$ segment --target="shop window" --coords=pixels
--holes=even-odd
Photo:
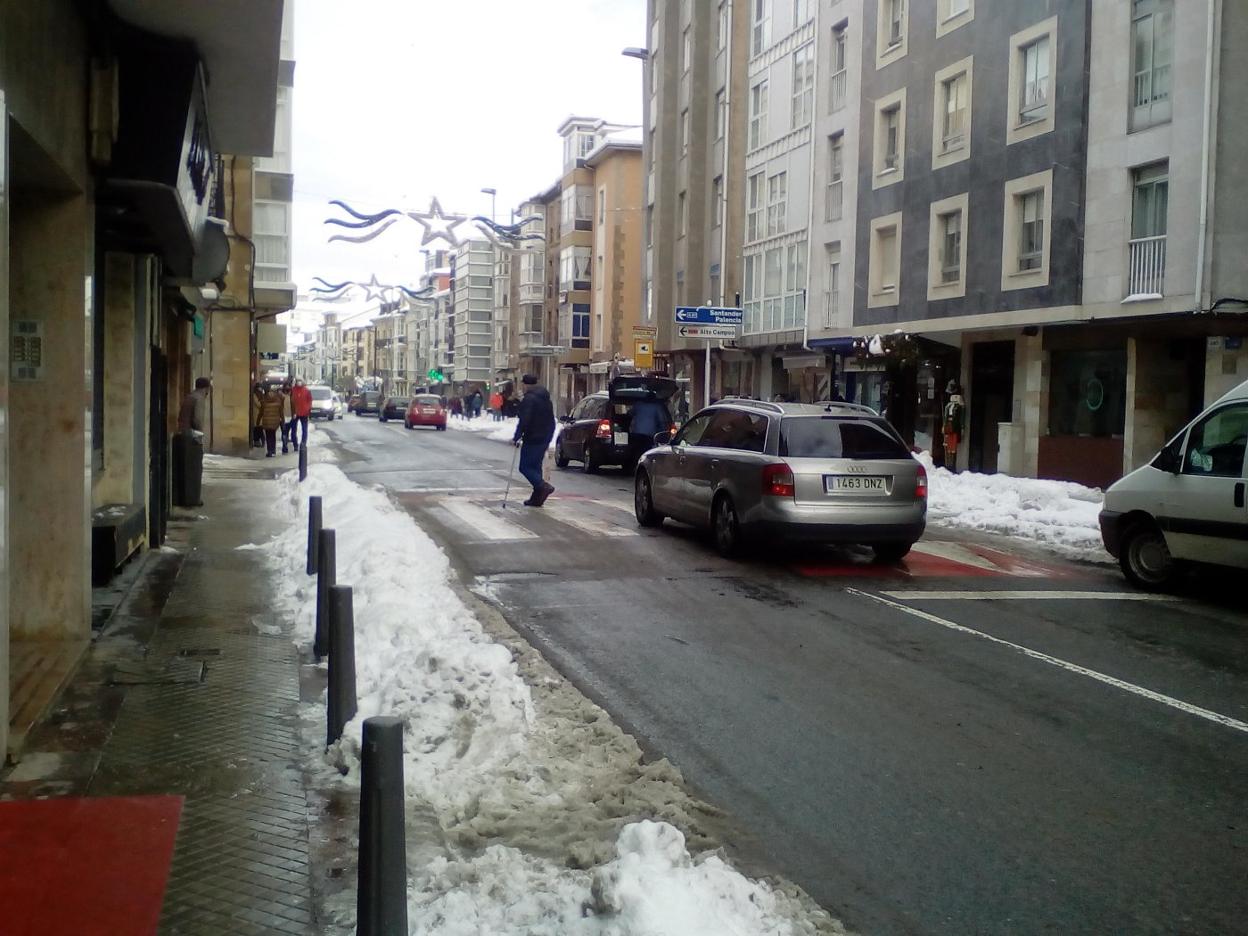
[[[1125,431],[1126,387],[1127,358],[1125,350],[1072,350],[1052,352],[1050,358],[1050,435],[1098,437],[1121,437]]]

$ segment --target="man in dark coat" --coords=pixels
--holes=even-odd
[[[523,378],[524,394],[519,409],[519,419],[514,438],[514,444],[520,447],[519,470],[533,487],[533,495],[523,503],[527,506],[540,507],[556,488],[543,479],[542,470],[544,456],[554,435],[556,425],[553,407],[548,391],[538,383],[536,376],[527,373]]]

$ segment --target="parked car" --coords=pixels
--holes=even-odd
[[[341,405],[337,396],[328,386],[311,386],[309,390],[312,398],[310,418],[314,420],[319,418],[330,420],[342,418]]]
[[[667,403],[680,387],[676,381],[668,378],[628,375],[615,378],[607,391],[599,391],[584,397],[562,421],[564,425],[556,441],[555,460],[557,467],[564,468],[572,461],[580,461],[587,473],[595,473],[601,466],[621,466],[630,472],[643,453],[653,445],[652,433],[647,433],[643,438],[631,437],[629,432],[635,411],[642,402],[659,407],[661,411],[657,418],[664,428],[672,428],[673,419]]]
[[[1213,403],[1172,438],[1149,463],[1126,475],[1107,489],[1099,518],[1103,541],[1107,551],[1118,559],[1124,575],[1133,585],[1146,590],[1159,590],[1171,585],[1184,563],[1201,563],[1248,570],[1248,507],[1245,500],[1248,483],[1248,380]]]
[[[405,420],[405,428],[412,429],[416,426],[431,426],[438,430],[445,431],[447,427],[447,416],[440,397],[432,394],[418,394],[412,398],[406,411]]]
[[[379,405],[377,411],[379,421],[384,423],[391,419],[405,419],[408,408],[408,398],[399,396],[387,396]]]
[[[354,407],[354,411],[357,416],[368,414],[378,414],[383,399],[380,391],[362,391],[359,395]]]
[[[712,530],[717,549],[728,557],[748,545],[770,540],[801,541],[817,544],[863,544],[872,546],[881,561],[900,561],[925,531],[928,476],[896,431],[884,418],[839,404],[789,404],[736,400],[704,409],[692,417],[674,437],[656,436],[657,446],[644,454],[635,473],[635,515],[640,526],[657,526],[667,517]]]

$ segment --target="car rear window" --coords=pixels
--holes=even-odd
[[[421,395],[414,398],[415,402],[421,405],[439,405],[441,401],[439,397],[432,395]]]
[[[311,388],[311,395],[312,399],[320,401],[332,399],[332,391],[327,388]]]
[[[789,417],[781,421],[779,454],[783,457],[814,458],[896,459],[910,458],[910,452],[882,420],[854,419],[839,417],[816,417]]]

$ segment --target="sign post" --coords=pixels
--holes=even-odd
[[[710,401],[711,342],[724,339],[735,340],[743,323],[743,310],[739,308],[708,306],[694,307],[676,306],[674,316],[678,337],[705,340],[704,377],[704,405],[708,405]]]

